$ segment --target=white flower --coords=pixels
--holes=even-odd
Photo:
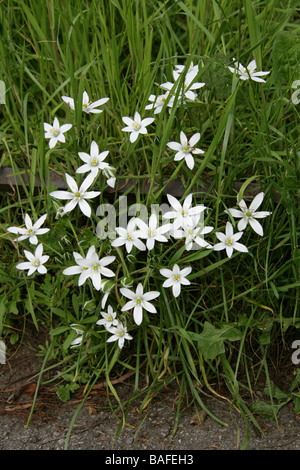
[[[49,123],[44,123],[45,138],[46,138],[50,139],[49,144],[50,149],[51,149],[56,146],[57,141],[64,143],[65,143],[65,138],[64,133],[68,131],[72,126],[72,124],[65,124],[61,126],[60,127],[59,122],[57,118],[55,116],[52,127]]]
[[[184,223],[183,228],[176,231],[176,238],[185,238],[185,243],[187,251],[191,250],[195,242],[199,247],[210,249],[212,247],[209,243],[204,240],[204,235],[209,233],[215,228],[211,226],[198,226],[200,215],[192,217],[192,224],[188,223]]]
[[[78,281],[78,286],[80,286],[90,277],[96,290],[103,290],[107,281],[102,280],[101,276],[109,277],[113,277],[114,275],[113,271],[105,267],[116,259],[114,256],[108,256],[100,259],[96,253],[94,244],[89,249],[85,258],[80,255],[79,253],[73,252],[74,259],[77,264],[68,268],[64,269],[63,274],[66,275],[75,275],[80,274]],[[102,303],[102,308],[104,308],[105,303]]]
[[[242,252],[249,252],[246,246],[238,242],[244,232],[237,232],[235,235],[233,232],[233,227],[231,223],[227,221],[226,225],[225,234],[216,231],[216,235],[220,242],[213,246],[213,250],[219,251],[225,249],[228,257],[230,258],[233,254],[233,250],[235,249]]]
[[[229,70],[233,73],[237,73],[240,79],[246,81],[244,80],[252,79],[253,81],[266,83],[267,82],[263,79],[258,77],[264,76],[270,73],[270,71],[265,71],[267,72],[260,71],[262,72],[255,71],[257,67],[256,62],[255,60],[252,60],[248,65],[246,68],[240,63],[236,61],[235,63],[234,61],[234,67],[228,67]]]
[[[157,313],[156,309],[149,301],[157,298],[161,293],[157,291],[151,291],[147,293],[143,293],[143,287],[141,283],[139,283],[136,289],[136,293],[132,291],[127,288],[121,288],[120,291],[122,295],[130,299],[127,303],[123,306],[122,311],[126,311],[133,308],[133,317],[136,324],[139,325],[141,324],[143,317],[143,309],[144,309],[151,313]]]
[[[96,142],[92,141],[90,148],[90,154],[83,152],[78,152],[79,158],[86,163],[79,167],[76,171],[76,173],[85,173],[89,171],[93,172],[96,177],[99,171],[99,170],[103,170],[109,166],[108,163],[104,162],[105,159],[110,151],[106,151],[99,153],[99,148]]]
[[[82,183],[79,189],[76,182],[70,175],[66,173],[66,180],[69,187],[71,191],[62,191],[60,190],[51,192],[49,195],[57,199],[70,200],[64,208],[64,213],[70,212],[72,210],[79,204],[79,207],[85,216],[90,217],[91,215],[91,209],[89,205],[86,200],[97,197],[101,193],[98,191],[93,191],[87,192],[87,190],[91,185],[95,179],[95,175],[92,171]]]
[[[148,100],[152,102],[151,104],[146,105],[145,109],[147,110],[155,108],[154,109],[154,114],[157,114],[161,112],[166,101],[169,95],[169,91],[167,91],[167,92],[158,96],[151,94],[148,99]],[[172,96],[168,102],[167,107],[172,108],[172,107],[174,103],[174,96]]]
[[[42,265],[49,260],[49,256],[47,255],[43,255],[43,245],[39,244],[36,249],[34,255],[30,252],[26,250],[23,251],[25,255],[28,260],[28,262],[24,262],[20,263],[16,266],[17,269],[22,270],[28,270],[27,276],[28,274],[28,276],[32,274],[37,270],[40,274],[45,274],[47,271],[46,267]]]
[[[175,264],[172,270],[164,268],[160,269],[160,273],[168,279],[163,283],[163,287],[167,288],[168,287],[172,287],[172,290],[174,297],[178,297],[181,291],[181,285],[190,285],[190,281],[186,279],[186,276],[190,274],[193,268],[188,267],[181,270],[177,264]]]
[[[135,142],[140,134],[147,134],[147,131],[146,126],[150,125],[154,120],[154,118],[146,118],[142,120],[140,114],[137,112],[135,112],[134,116],[134,120],[129,117],[122,117],[123,122],[126,124],[126,127],[122,128],[122,131],[126,132],[130,132],[130,139],[131,143]]]
[[[195,147],[196,143],[200,140],[200,133],[196,133],[188,140],[184,132],[182,130],[180,133],[180,143],[172,141],[166,145],[173,150],[177,151],[174,158],[174,161],[179,161],[184,158],[189,169],[193,169],[194,165],[194,161],[193,154],[203,154],[204,151]]]
[[[85,272],[84,277],[91,278],[93,286],[97,291],[104,287],[102,281],[101,276],[108,277],[112,277],[116,274],[112,270],[106,267],[107,265],[112,263],[115,259],[115,256],[107,256],[100,259],[99,258],[95,251],[88,255],[85,260],[77,259],[77,263],[78,265],[88,269]]]
[[[112,277],[115,275],[112,270],[108,269],[106,266],[111,263],[115,260],[115,256],[107,256],[101,259],[100,260],[95,250],[95,246],[94,245],[89,248],[86,258],[84,258],[77,253],[73,253],[77,266],[73,266],[65,269],[62,274],[68,275],[81,274],[77,285],[82,285],[86,280],[86,279],[90,278],[95,289],[98,290],[102,289],[105,286],[100,276],[108,277]]]
[[[272,212],[264,211],[257,212],[258,207],[262,204],[264,197],[263,191],[255,196],[248,209],[244,200],[242,199],[238,204],[241,210],[233,209],[227,209],[234,218],[242,218],[238,223],[238,230],[244,230],[249,223],[252,228],[258,235],[263,236],[263,228],[260,223],[255,219],[259,218],[263,218],[269,216]]]
[[[126,327],[120,322],[118,322],[116,327],[112,327],[108,328],[108,331],[114,336],[112,336],[106,341],[109,342],[118,341],[118,345],[121,350],[124,345],[124,343],[125,339],[130,340],[132,339],[132,335],[131,337],[127,332],[127,327]]]
[[[88,269],[87,264],[87,262],[81,263],[81,265],[80,265],[76,262],[79,260],[83,260],[90,259],[92,253],[95,253],[95,247],[94,245],[89,248],[86,258],[85,258],[80,254],[76,252],[73,252],[74,259],[77,264],[77,265],[66,268],[63,272],[64,275],[75,275],[80,274],[78,282],[78,286],[81,286],[86,280],[89,276],[86,273]]]
[[[71,348],[78,347],[82,344],[84,333],[84,327],[79,324],[71,324],[70,327],[76,332],[78,336],[70,343],[70,346]]]
[[[126,230],[122,227],[116,227],[115,229],[119,236],[118,238],[114,240],[111,244],[113,247],[117,247],[125,245],[127,251],[129,254],[134,246],[140,250],[146,250],[145,244],[139,239],[140,235],[140,230],[136,230],[136,220],[137,219],[133,218],[128,222]]]
[[[187,73],[193,72],[198,74],[199,70],[199,66],[193,64],[193,62],[192,60],[188,69]],[[177,73],[181,73],[185,70],[186,66],[184,65],[175,65],[175,68]]]
[[[169,240],[163,235],[170,230],[170,224],[165,224],[158,228],[158,221],[157,217],[155,213],[150,216],[148,225],[142,220],[136,217],[136,223],[140,230],[140,237],[147,240],[146,245],[148,250],[152,250],[154,247],[155,241],[163,242],[167,242]]]
[[[51,229],[45,228],[40,228],[44,222],[48,214],[42,216],[33,224],[28,214],[25,214],[25,222],[26,228],[13,227],[9,227],[7,230],[12,233],[18,234],[22,235],[13,241],[20,241],[24,240],[28,238],[30,243],[36,245],[38,242],[37,235],[41,235],[46,233]]]
[[[113,188],[115,187],[116,178],[115,174],[116,170],[115,168],[109,165],[108,165],[103,169],[103,173],[107,179],[106,182],[107,185]]]
[[[178,99],[185,98],[189,99],[189,100],[193,101],[197,98],[197,94],[193,90],[199,89],[205,85],[205,83],[199,82],[193,82],[198,72],[196,69],[186,74],[182,88],[179,93]],[[176,89],[179,83],[180,79],[180,73],[174,69],[173,73],[173,77],[176,83],[168,82],[164,83],[159,86],[166,90],[171,91],[175,84],[174,96],[176,93]]]
[[[103,110],[95,109],[96,108],[106,103],[109,99],[108,97],[102,98],[94,102],[89,102],[89,97],[86,91],[83,92],[82,101],[82,111],[88,114],[91,113],[98,114],[103,112]],[[74,99],[69,97],[63,96],[62,97],[63,101],[64,101],[69,105],[72,110],[76,110],[75,109]]]
[[[111,326],[115,326],[118,325],[118,321],[116,318],[116,311],[115,313],[111,305],[108,306],[108,311],[106,312],[102,311],[100,312],[103,318],[97,321],[96,324],[99,325],[105,325],[103,326],[107,329],[111,327]]]
[[[203,205],[199,205],[191,208],[192,200],[192,193],[187,196],[182,205],[180,203],[174,196],[167,194],[167,198],[173,209],[172,211],[169,211],[163,214],[163,218],[168,219],[175,219],[173,223],[174,230],[178,229],[181,225],[182,228],[185,224],[193,224],[192,216],[199,214],[207,208]]]

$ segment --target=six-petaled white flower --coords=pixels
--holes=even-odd
[[[95,250],[88,254],[88,256],[84,259],[76,259],[77,264],[85,269],[83,273],[83,278],[90,278],[95,289],[99,290],[103,287],[102,280],[101,276],[108,277],[112,277],[116,274],[112,270],[106,267],[106,266],[110,264],[115,260],[115,256],[106,256],[100,259]]]
[[[223,250],[225,249],[228,257],[231,257],[234,249],[243,252],[248,252],[248,248],[244,245],[237,241],[243,236],[243,232],[238,232],[234,234],[232,225],[229,221],[226,224],[225,234],[221,232],[216,232],[216,236],[220,242],[213,246],[213,249],[217,251]]]
[[[179,161],[184,158],[188,168],[192,170],[194,166],[194,161],[193,154],[203,154],[204,151],[194,147],[200,139],[200,133],[195,133],[189,140],[185,134],[182,130],[180,133],[180,143],[172,141],[166,144],[168,147],[177,152],[174,157],[174,161]]]
[[[191,250],[194,246],[195,249],[195,244],[199,246],[199,248],[205,248],[209,249],[213,247],[209,243],[204,240],[204,235],[209,233],[215,228],[212,226],[204,226],[200,223],[199,225],[200,215],[198,215],[191,218],[192,223],[185,222],[182,229],[177,229],[175,233],[175,238],[185,238],[185,246],[187,251]]]
[[[122,349],[124,345],[125,339],[130,340],[132,339],[132,336],[127,333],[127,327],[123,325],[123,323],[119,321],[117,324],[117,326],[113,326],[107,329],[112,335],[110,338],[108,338],[107,342],[111,342],[118,341],[118,345],[120,349]]]
[[[86,261],[85,263],[81,263],[81,265],[77,264],[64,269],[63,272],[64,275],[70,275],[74,276],[75,275],[80,274],[78,281],[78,286],[81,286],[86,280],[89,276],[86,275],[86,272],[88,269]],[[73,252],[73,254],[76,264],[77,260],[81,260],[90,259],[90,257],[95,251],[95,247],[93,244],[89,249],[85,258],[80,254],[76,252]]]
[[[111,326],[115,326],[118,325],[118,321],[116,318],[116,313],[113,309],[111,305],[109,305],[107,311],[108,312],[102,311],[100,312],[103,318],[102,318],[95,323],[98,325],[105,325],[103,326],[107,329],[111,327]]]
[[[103,110],[97,109],[100,105],[101,106],[106,103],[109,99],[108,97],[102,98],[94,102],[90,102],[89,97],[86,91],[83,92],[82,101],[82,111],[88,114],[90,113],[94,114],[98,114],[103,112]],[[75,108],[74,99],[66,96],[62,96],[63,101],[67,103],[73,111]]]
[[[155,213],[150,216],[148,225],[142,220],[140,218],[136,218],[136,223],[140,231],[138,236],[146,240],[146,246],[148,250],[152,250],[154,247],[155,241],[163,242],[167,242],[168,240],[165,235],[170,229],[170,224],[165,224],[159,227],[158,226],[158,221],[157,217]]]
[[[154,114],[157,114],[161,112],[165,103],[167,100],[170,93],[168,91],[165,93],[157,96],[152,94],[150,95],[148,99],[151,103],[147,105],[146,105],[145,109],[147,110],[154,109]],[[174,96],[171,96],[167,104],[167,107],[172,108],[172,107],[174,103]]]
[[[140,250],[146,250],[145,244],[140,240],[140,236],[141,232],[136,227],[136,218],[132,218],[128,223],[126,229],[122,227],[116,227],[115,229],[119,237],[114,240],[111,244],[113,247],[117,247],[125,245],[127,253],[130,253],[133,247],[134,246]]]
[[[51,192],[49,195],[57,199],[70,200],[64,208],[64,213],[72,211],[78,204],[83,214],[90,218],[91,214],[91,208],[85,199],[91,199],[96,197],[100,195],[100,191],[86,191],[93,183],[95,178],[95,174],[91,172],[82,183],[79,189],[76,182],[70,175],[66,173],[66,180],[69,187],[71,191],[64,191],[60,190]]]
[[[99,148],[96,142],[92,141],[90,148],[90,154],[83,152],[78,152],[78,154],[81,159],[85,164],[79,167],[76,171],[76,173],[85,173],[89,171],[93,172],[96,177],[100,170],[103,170],[109,166],[108,163],[104,162],[105,159],[110,151],[106,151],[99,153]]]
[[[196,78],[198,71],[194,69],[186,74],[182,87],[179,92],[178,100],[182,99],[184,103],[186,98],[194,102],[198,95],[193,91],[203,87],[206,83],[198,82],[194,82],[195,77]],[[168,91],[173,91],[174,96],[179,85],[180,78],[181,72],[174,70],[173,72],[173,76],[175,83],[170,82],[166,82],[160,85],[161,88]]]
[[[28,259],[28,262],[23,262],[16,265],[16,268],[20,270],[28,270],[27,276],[28,275],[29,276],[35,272],[37,270],[40,274],[44,274],[48,271],[44,265],[44,263],[48,262],[49,256],[47,255],[43,255],[43,245],[39,244],[36,249],[34,254],[26,250],[24,250],[25,257]]]
[[[149,301],[157,298],[161,293],[157,291],[151,291],[147,293],[143,293],[143,287],[141,283],[139,283],[136,289],[136,293],[127,288],[121,288],[120,291],[122,295],[130,299],[122,308],[122,311],[127,311],[133,309],[133,318],[136,324],[140,325],[143,319],[143,309],[144,309],[151,313],[157,313],[156,309]]]
[[[263,236],[263,228],[260,223],[255,219],[260,218],[264,218],[270,215],[272,213],[268,211],[261,211],[257,212],[257,210],[262,203],[264,198],[264,194],[265,193],[261,192],[255,196],[252,202],[248,208],[243,198],[238,204],[241,210],[233,209],[227,209],[234,218],[238,218],[242,219],[238,223],[238,230],[244,230],[249,223],[252,228],[258,235]]]
[[[126,127],[122,128],[122,131],[126,132],[130,132],[130,142],[133,143],[138,139],[139,134],[147,134],[147,130],[146,126],[150,125],[154,120],[154,118],[149,118],[141,119],[140,113],[136,112],[135,111],[134,118],[135,119],[133,119],[129,117],[122,117],[123,122],[126,124]]]
[[[45,138],[50,139],[49,144],[50,149],[54,148],[58,141],[62,143],[65,143],[65,138],[64,133],[71,129],[72,125],[73,124],[63,124],[61,127],[57,118],[55,116],[52,127],[49,123],[44,123]]]
[[[169,194],[167,196],[169,202],[173,210],[167,212],[163,214],[163,218],[168,219],[174,219],[173,224],[173,229],[175,230],[187,224],[193,225],[193,221],[192,217],[203,212],[207,207],[203,205],[198,205],[194,207],[191,207],[192,203],[192,198],[193,196],[191,192],[185,199],[182,205],[175,197]]]
[[[174,297],[179,297],[181,290],[181,285],[190,285],[190,281],[186,277],[191,273],[192,269],[191,267],[187,267],[180,270],[179,266],[175,263],[172,270],[164,268],[160,269],[161,275],[167,278],[164,282],[163,285],[164,288],[171,287]]]
[[[25,214],[25,222],[26,228],[18,227],[9,227],[7,230],[12,233],[20,235],[15,241],[20,241],[24,240],[28,238],[30,243],[36,245],[38,242],[37,235],[41,235],[46,233],[51,229],[45,228],[40,228],[44,222],[48,214],[41,216],[33,225],[31,219],[28,214]]]
[[[106,267],[107,265],[112,263],[115,259],[115,256],[107,256],[99,259],[94,244],[89,249],[85,258],[81,255],[79,253],[73,252],[74,259],[77,264],[68,268],[64,269],[63,274],[68,275],[75,275],[80,274],[78,282],[78,286],[80,286],[89,278],[90,278],[95,289],[99,291],[105,287],[106,281],[102,280],[101,276],[108,277],[112,277],[115,275],[113,271]]]
[[[240,63],[236,61],[235,63],[234,61],[234,67],[229,66],[228,68],[232,73],[236,73],[240,79],[246,81],[244,80],[252,79],[253,81],[266,83],[267,82],[263,79],[259,77],[264,76],[270,73],[270,71],[256,71],[257,67],[256,61],[252,60],[248,65],[246,68]]]

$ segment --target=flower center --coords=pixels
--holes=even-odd
[[[34,259],[32,262],[32,265],[35,266],[39,266],[40,265],[40,261],[38,259]]]
[[[228,246],[232,246],[233,242],[232,239],[228,238],[225,242]]]
[[[96,265],[92,267],[94,268],[93,269],[96,271],[97,271],[99,267]]]
[[[85,103],[82,105],[84,108],[87,108],[88,105]]]
[[[179,275],[174,275],[173,280],[175,281],[179,281],[180,277],[179,279]]]
[[[137,130],[139,130],[141,126],[140,125],[140,124],[134,121],[133,123],[133,127]]]
[[[32,233],[34,231],[32,229],[28,229],[28,233]]]
[[[247,211],[246,214],[246,216],[250,218],[251,216],[252,218],[252,212],[251,211]]]
[[[91,159],[91,165],[95,166],[95,164],[96,166],[98,162],[96,158],[95,157],[92,161]]]
[[[76,197],[79,198],[81,197],[79,196],[81,196],[79,192],[77,191],[75,194]]]
[[[185,152],[189,152],[190,148],[188,146],[184,146],[184,150]]]
[[[53,128],[51,131],[51,132],[55,138],[59,133],[59,130]]]
[[[127,239],[130,241],[132,241],[132,235],[131,234],[127,234]]]
[[[139,298],[137,298],[136,301],[137,304],[141,304],[142,300]]]

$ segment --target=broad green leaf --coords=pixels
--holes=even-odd
[[[227,340],[232,341],[236,341],[242,337],[242,332],[235,327],[229,324],[222,324],[220,329],[214,326],[208,322],[205,322],[203,330],[201,334],[197,334],[189,331],[190,338],[198,343],[198,347],[200,351],[203,355],[206,360],[215,359],[219,355],[225,353],[225,347],[224,342]]]

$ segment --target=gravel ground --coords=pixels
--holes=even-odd
[[[125,410],[126,417],[124,426],[116,439],[116,435],[122,421],[122,412],[113,413],[109,408],[106,391],[99,389],[86,401],[79,414],[71,431],[67,446],[68,450],[106,450],[147,451],[237,450],[241,448],[246,431],[245,424],[238,411],[223,399],[203,397],[207,408],[218,418],[229,425],[225,427],[203,412],[200,413],[201,423],[198,419],[194,407],[183,409],[180,414],[176,433],[173,435],[176,418],[176,404],[178,397],[178,389],[165,389],[151,401],[150,405],[140,415],[139,408],[144,397],[135,400],[129,410]],[[80,397],[73,396],[69,402],[64,403],[59,400],[53,389],[43,388],[39,392],[34,412],[29,426],[26,425],[31,409],[36,380],[34,376],[39,370],[40,364],[38,360],[29,360],[32,356],[32,351],[21,350],[9,364],[0,365],[0,450],[64,450],[67,436],[72,417],[80,402]],[[300,417],[294,413],[290,403],[281,408],[278,414],[278,425],[268,419],[257,418],[264,434],[259,433],[257,429],[250,425],[250,439],[247,445],[247,450],[300,450]],[[133,389],[130,379],[114,386],[121,399],[130,396]]]

